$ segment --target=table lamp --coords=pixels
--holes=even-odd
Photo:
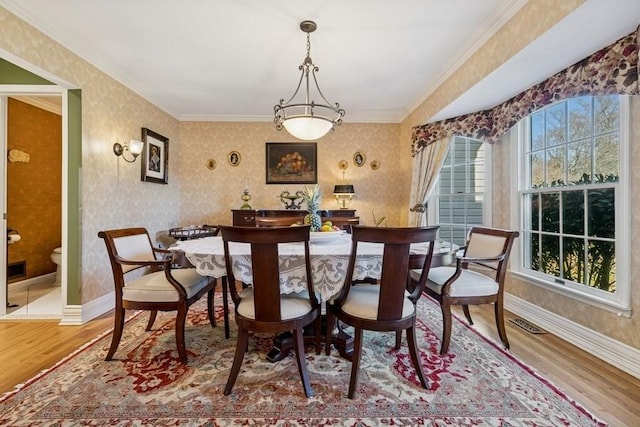
[[[344,184],[340,185],[335,185],[333,193],[336,200],[341,209],[347,209],[355,193],[354,190],[354,186],[349,184]]]

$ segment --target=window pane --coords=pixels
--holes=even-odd
[[[591,135],[592,130],[591,111],[591,97],[585,97],[583,98],[575,98],[567,101],[569,118],[569,126],[568,135],[569,141],[572,141],[585,138]]]
[[[543,152],[537,152],[530,155],[530,163],[531,175],[530,179],[531,181],[530,188],[537,188],[542,187],[545,181],[544,172],[544,156]]]
[[[475,162],[480,164],[484,164],[484,144],[482,141],[470,139],[468,143],[469,155],[469,162]]]
[[[450,198],[446,197],[440,197],[439,202],[439,210],[438,214],[441,223],[451,223],[451,213],[452,215],[451,207],[451,203]]]
[[[483,193],[485,189],[484,180],[485,167],[484,163],[479,163],[475,164],[469,164],[469,193]]]
[[[591,182],[591,141],[590,139],[568,145],[568,183],[576,183],[578,182],[587,183]]]
[[[585,265],[585,244],[583,238],[563,238],[563,278],[579,283],[584,283]]]
[[[560,232],[559,221],[559,193],[555,192],[553,193],[546,193],[542,194],[542,217],[541,219],[542,231],[549,232]]]
[[[599,134],[617,131],[619,128],[619,105],[618,96],[614,95],[602,96],[594,97],[594,127],[595,125],[594,133]]]
[[[455,197],[455,195],[452,199],[452,213],[451,211],[452,224],[465,224],[465,201],[464,197]]]
[[[541,235],[541,263],[540,270],[545,273],[556,277],[560,277],[559,239],[559,237],[555,235]]]
[[[536,113],[532,114],[531,119],[531,140],[530,151],[540,150],[540,149],[544,148],[544,110]]]
[[[588,254],[590,267],[588,285],[608,292],[615,292],[616,284],[616,272],[615,243],[595,240],[589,241],[589,250]]]
[[[466,205],[467,213],[466,224],[482,224],[483,214],[483,195],[472,195],[467,196]]]
[[[531,235],[530,256],[529,265],[528,267],[536,271],[540,269],[540,251],[539,247],[540,241],[540,235],[537,233],[532,233]]]
[[[439,190],[440,194],[451,194],[452,182],[452,171],[451,167],[442,167],[439,178]]]
[[[466,163],[467,159],[466,155],[467,149],[464,139],[456,138],[455,142],[450,149],[453,151],[453,165],[463,165]]]
[[[615,192],[614,188],[601,188],[599,189],[592,189],[587,191],[588,209],[589,214],[588,227],[588,235],[594,237],[608,238],[615,239]]]
[[[453,169],[454,178],[453,182],[452,191],[454,193],[462,193],[466,192],[466,165],[461,165],[457,166],[454,166]]]
[[[455,226],[453,227],[452,228],[452,242],[460,246],[466,245],[467,241],[467,236],[468,232],[465,226]]]
[[[565,134],[566,120],[565,103],[561,102],[545,109],[546,115],[546,146],[548,147],[557,145],[566,142]]]
[[[529,195],[530,202],[524,206],[530,206],[530,221],[529,228],[532,230],[538,230],[539,232],[540,227],[539,222],[540,214],[539,216],[540,201],[539,203],[540,197],[538,193]]]
[[[618,152],[619,151],[617,134],[611,134],[596,138],[594,152],[595,150],[595,174],[597,175],[596,182],[608,182],[617,181],[619,173]]]
[[[563,185],[565,182],[564,168],[565,150],[564,146],[547,150],[546,167],[546,181],[547,185],[552,186]]]
[[[577,191],[567,191],[562,194],[563,201],[562,205],[563,213],[563,231],[565,234],[580,235],[584,235],[584,192],[579,190]]]

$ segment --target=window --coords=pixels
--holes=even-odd
[[[460,245],[466,244],[467,233],[472,226],[483,224],[485,218],[489,217],[488,209],[490,205],[485,192],[486,183],[491,181],[486,176],[487,169],[485,165],[490,164],[489,146],[478,140],[456,136],[452,142],[442,167],[435,195],[435,206],[433,211],[436,215],[436,221],[440,226],[440,239]]]
[[[624,207],[628,198],[624,159],[628,159],[626,123],[627,106],[618,95],[588,96],[561,101],[536,111],[523,121],[518,175],[521,179],[517,197],[520,210],[520,272],[538,278],[538,282],[583,298],[621,307],[629,307],[626,255],[624,249],[628,243],[624,229],[626,211]]]

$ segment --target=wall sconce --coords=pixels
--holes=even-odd
[[[116,156],[121,156],[126,162],[133,163],[142,152],[143,147],[144,143],[137,140],[132,139],[127,143],[121,144],[117,142],[113,144],[113,151]],[[130,160],[125,156],[125,152],[128,152],[134,157]]]
[[[341,209],[347,209],[355,193],[354,190],[354,186],[349,184],[345,184],[341,185],[335,185],[333,193],[336,200]]]

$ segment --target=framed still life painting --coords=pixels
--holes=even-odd
[[[317,184],[317,143],[312,142],[310,143],[266,143],[266,184]]]

